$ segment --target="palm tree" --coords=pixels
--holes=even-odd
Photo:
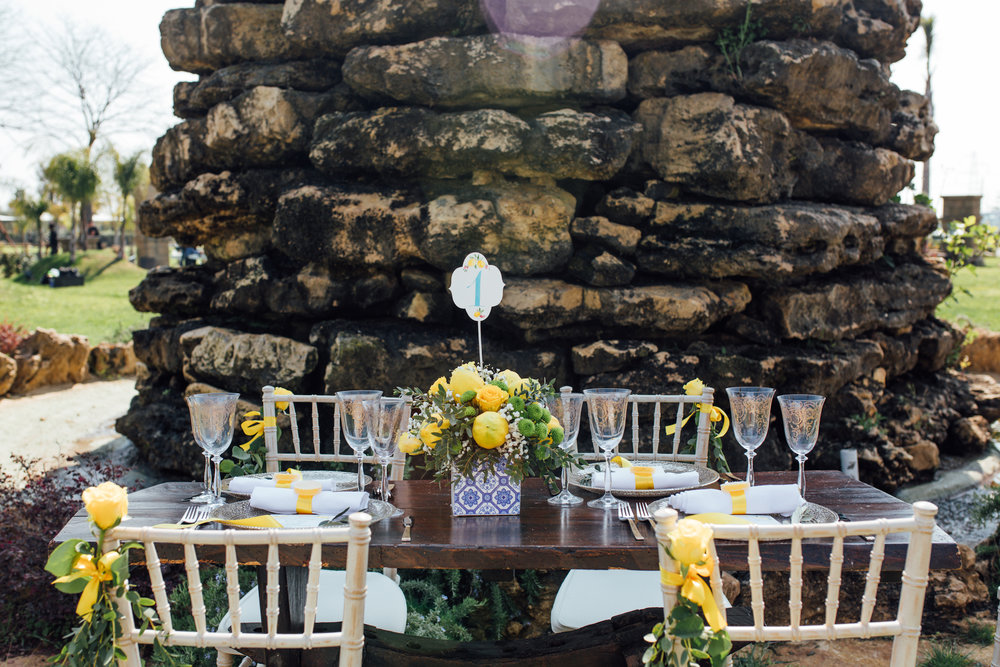
[[[925,38],[925,62],[926,68],[925,91],[925,96],[928,102],[928,109],[930,117],[933,118],[933,107],[931,77],[932,72],[931,63],[931,59],[933,43],[933,33],[935,20],[934,16],[929,16],[921,19],[921,27],[923,30]],[[928,157],[923,163],[921,192],[925,195],[929,197],[930,191],[930,160]]]
[[[146,165],[141,162],[143,151],[138,151],[132,155],[122,159],[114,152],[114,178],[121,200],[121,216],[118,240],[119,249],[118,254],[119,259],[125,258],[125,233],[126,225],[130,220],[129,197],[135,202],[135,191],[147,179],[148,171]]]
[[[34,222],[36,227],[38,248],[38,259],[42,260],[44,244],[43,240],[41,216],[49,210],[49,203],[41,196],[36,199],[29,197],[23,189],[18,189],[15,193],[15,197],[11,204],[11,206],[16,213],[30,223]]]
[[[70,262],[76,262],[77,205],[84,201],[89,200],[95,195],[99,181],[99,176],[95,167],[83,153],[65,153],[53,157],[43,171],[44,177],[51,182],[57,193],[70,203],[71,224],[70,237]]]

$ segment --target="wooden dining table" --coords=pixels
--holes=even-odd
[[[411,541],[402,541],[403,517],[380,520],[371,526],[369,566],[394,568],[508,570],[531,569],[658,569],[658,556],[652,527],[647,522],[640,525],[643,541],[635,540],[627,522],[619,520],[617,513],[589,508],[584,504],[564,508],[548,504],[549,491],[540,479],[527,479],[522,486],[521,515],[515,516],[452,517],[449,486],[428,480],[397,480],[392,500],[412,520]],[[911,505],[837,471],[808,471],[806,500],[833,510],[842,520],[855,521],[912,516]],[[129,524],[142,526],[177,521],[200,485],[193,482],[170,482],[129,493]],[[933,536],[930,569],[955,569],[961,566],[957,543],[937,526]],[[844,545],[844,570],[866,570],[872,544],[862,538],[847,538]],[[760,547],[764,570],[787,571],[790,541],[761,542]],[[722,568],[737,571],[747,569],[747,544],[721,541],[716,544]],[[803,540],[802,551],[806,570],[828,568],[831,540]],[[884,571],[901,571],[904,565],[908,535],[889,535],[885,547]],[[79,511],[54,538],[55,543],[72,538],[91,539],[85,511]],[[757,484],[795,483],[796,472],[759,472]],[[343,566],[346,549],[336,544],[324,550],[324,559],[332,567]],[[204,562],[224,562],[223,548],[201,547],[198,559]],[[298,555],[294,548],[282,549],[283,564],[295,565],[308,559],[307,549]],[[180,550],[173,554],[166,544],[159,554],[162,561],[182,560]],[[257,554],[248,553],[240,557],[254,561]]]

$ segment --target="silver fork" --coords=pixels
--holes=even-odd
[[[208,507],[189,506],[177,523],[182,525],[195,523],[209,517],[210,511]]]
[[[648,504],[639,502],[636,502],[636,515],[639,520],[649,521],[655,535],[656,524],[654,519],[648,509]]]
[[[634,537],[638,541],[644,541],[644,538],[635,521],[633,512],[628,503],[621,502],[618,507],[619,519],[628,522]]]

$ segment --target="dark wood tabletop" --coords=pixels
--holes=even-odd
[[[451,517],[448,484],[411,480],[395,482],[394,503],[413,519],[412,542],[401,542],[402,517],[373,523],[369,559],[370,566],[427,569],[657,569],[658,563],[652,529],[648,523],[639,524],[646,540],[635,541],[626,522],[619,521],[617,515],[579,505],[565,509],[547,504],[548,493],[539,479],[529,479],[523,483],[521,515],[513,517]],[[811,471],[807,473],[807,499],[835,511],[847,520],[906,517],[912,514],[910,506],[888,494],[835,471]],[[186,499],[198,491],[200,484],[172,482],[137,491],[129,495],[129,522],[136,526],[177,521],[183,511]],[[955,569],[961,565],[955,541],[939,528],[935,528],[930,567],[934,569]],[[789,541],[775,541],[760,543],[764,570],[781,571],[788,570]],[[849,538],[844,545],[844,570],[866,570],[871,544],[861,538]],[[746,570],[747,550],[745,543],[719,541],[717,547],[722,567],[731,570]],[[829,540],[804,540],[803,553],[806,569],[827,569],[830,550]],[[904,563],[907,535],[888,536],[883,570],[901,572]],[[54,539],[56,543],[72,538],[90,538],[86,515],[81,509]],[[759,484],[795,483],[795,472],[762,472],[757,475]],[[331,566],[343,565],[344,547],[331,546],[325,556]],[[222,552],[204,547],[198,557],[207,562],[222,561]],[[167,549],[159,549],[161,559],[181,558]],[[282,561],[292,565],[295,557],[282,548]],[[580,492],[587,499],[595,496]]]

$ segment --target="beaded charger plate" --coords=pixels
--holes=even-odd
[[[752,516],[768,517],[780,524],[791,524],[795,518],[798,523],[809,524],[831,523],[839,520],[837,513],[824,506],[806,501],[794,515],[788,517],[780,515],[754,515]],[[648,508],[650,514],[654,514],[658,510],[670,507],[668,497],[649,503]],[[763,541],[779,541],[786,538],[759,538]],[[685,513],[679,513],[680,518],[684,518]],[[766,523],[774,524],[770,520]]]
[[[333,491],[357,490],[357,473],[342,471],[308,471],[302,471],[302,480],[307,481],[321,481],[332,480],[334,485]],[[230,491],[229,487],[233,477],[221,480],[221,491],[223,495],[234,498],[248,499],[250,494]],[[242,476],[247,479],[273,479],[274,473],[259,473]],[[370,476],[364,475],[365,487],[373,481]]]
[[[711,486],[719,480],[719,474],[713,470],[692,464],[662,461],[663,462],[642,461],[640,465],[660,467],[664,472],[679,473],[697,471],[699,478],[697,485],[665,489],[612,489],[612,494],[619,497],[632,498],[659,498],[683,491]],[[604,493],[604,479],[603,464],[592,464],[576,470],[571,470],[568,476],[569,484],[588,492],[600,494]],[[617,464],[612,464],[612,469],[618,469]]]
[[[211,518],[226,520],[245,519],[274,514],[252,507],[249,500],[245,500],[219,506],[211,512]],[[363,511],[371,516],[373,524],[383,519],[391,517],[396,508],[392,504],[370,497],[368,507]],[[346,525],[348,515],[344,514],[330,523],[336,525]],[[298,515],[274,515],[291,517]],[[261,529],[252,527],[242,527],[249,529]]]

